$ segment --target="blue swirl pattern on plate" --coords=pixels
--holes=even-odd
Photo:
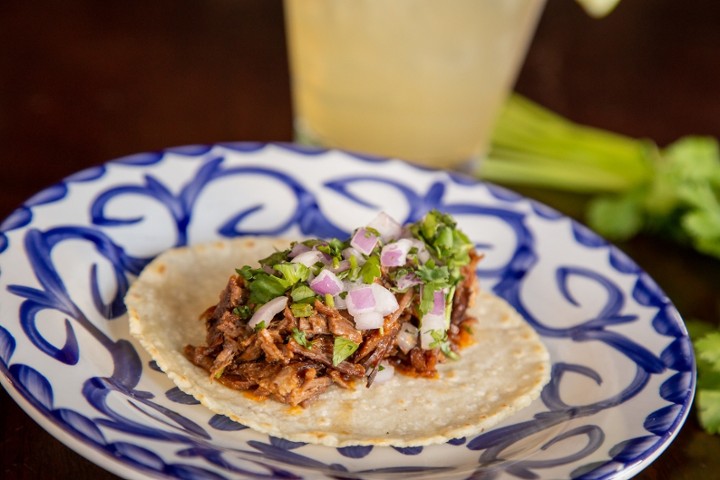
[[[237,143],[180,147],[122,158],[76,174],[34,196],[0,224],[0,365],[4,384],[40,423],[79,452],[121,475],[190,478],[385,478],[411,475],[415,478],[629,478],[658,456],[675,436],[686,417],[695,390],[695,365],[690,342],[679,314],[655,283],[622,252],[558,212],[507,190],[456,175],[419,168],[404,163],[283,144]],[[127,334],[123,298],[132,280],[155,255],[167,248],[240,235],[344,236],[383,209],[403,222],[416,220],[433,207],[451,213],[487,257],[477,270],[484,286],[508,300],[544,338],[552,355],[552,378],[538,400],[497,427],[473,438],[454,439],[443,445],[409,448],[321,447],[265,436],[211,412],[177,389]]]

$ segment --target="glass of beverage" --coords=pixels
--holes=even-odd
[[[296,138],[300,142],[406,159],[433,167],[460,168],[484,155],[495,117],[511,89],[544,4],[544,0],[284,0],[291,74]]]

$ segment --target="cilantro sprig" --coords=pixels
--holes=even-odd
[[[452,270],[455,266],[466,264],[469,260],[469,252],[473,246],[467,236],[458,228],[453,218],[449,215],[436,210],[430,210],[422,220],[412,225],[410,229],[415,237],[423,240],[433,255],[440,263],[448,266]]]
[[[455,360],[459,359],[458,354],[452,350],[450,344],[448,336],[447,331],[443,330],[433,330],[429,333],[434,341],[428,346],[431,348],[439,348],[440,350],[448,359]]]
[[[431,210],[421,220],[410,226],[410,230],[415,237],[423,241],[431,255],[430,259],[423,264],[417,265],[414,273],[422,281],[423,285],[419,307],[420,312],[424,315],[432,310],[434,302],[434,292],[441,290],[448,290],[447,298],[450,303],[454,294],[455,287],[462,279],[461,268],[469,263],[470,259],[469,252],[474,246],[465,233],[458,229],[455,220],[449,215],[436,210]],[[448,316],[450,309],[446,309]]]
[[[709,324],[698,321],[688,321],[687,325],[693,340],[698,373],[696,398],[695,399],[700,423],[708,433],[720,434],[720,331],[714,329]]]
[[[293,328],[291,333],[292,337],[298,344],[304,348],[309,350],[312,348],[312,344],[307,338],[305,332],[300,330],[297,328]]]
[[[365,284],[370,284],[374,282],[378,278],[382,275],[382,271],[380,265],[380,258],[378,254],[374,254],[369,256],[366,261],[362,266],[359,273],[360,277]]]
[[[452,217],[437,210],[430,210],[422,220],[412,225],[410,229],[414,236],[424,242],[432,256],[425,264],[417,266],[416,274],[425,284],[419,310],[424,314],[432,309],[432,292],[442,289],[450,289],[457,285],[462,279],[461,268],[469,262],[469,251],[474,247],[468,237],[457,227],[456,223]]]

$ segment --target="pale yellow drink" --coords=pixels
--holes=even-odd
[[[494,120],[513,83],[545,0],[284,0],[291,71],[296,132],[299,139],[327,146],[407,159],[438,167],[456,167],[484,153]]]

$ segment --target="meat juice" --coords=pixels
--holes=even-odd
[[[513,84],[545,0],[285,0],[285,12],[292,83],[296,138],[301,142],[407,159],[430,166],[455,168],[484,155],[494,120]]]

